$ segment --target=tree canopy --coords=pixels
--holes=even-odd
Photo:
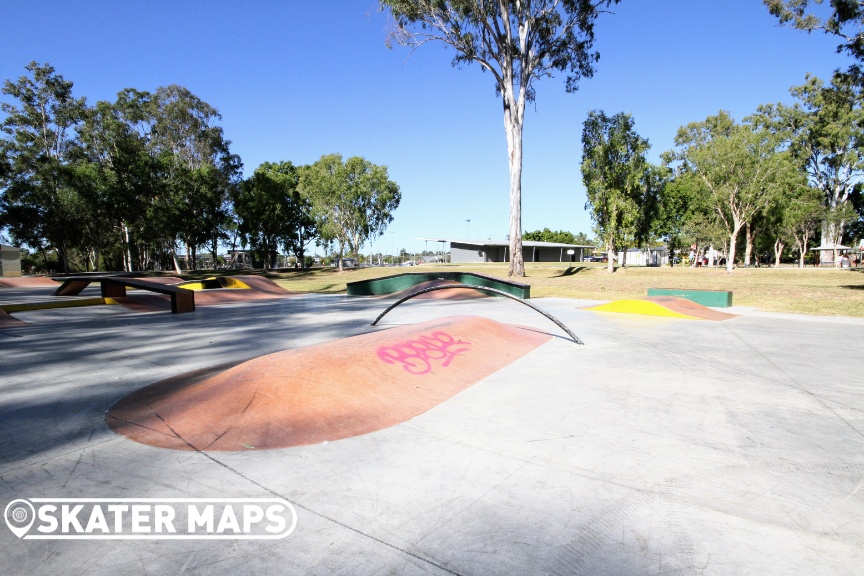
[[[622,112],[609,117],[602,111],[590,111],[583,125],[583,159],[581,169],[587,196],[585,208],[591,215],[599,239],[604,243],[609,256],[609,272],[615,271],[613,255],[618,247],[623,247],[627,242],[638,243],[647,236],[651,215],[655,182],[649,179],[652,173],[646,158],[649,142],[635,131],[635,124],[631,115]]]
[[[791,106],[780,104],[763,105],[747,120],[777,133],[806,171],[811,185],[823,191],[825,203],[829,210],[838,213],[843,211],[855,185],[864,175],[864,97],[861,88],[846,75],[835,75],[828,87],[820,79],[808,75],[805,84],[793,88],[789,91],[798,101]],[[824,237],[840,237],[843,233],[843,223],[840,219],[836,227],[827,224],[823,231]]]
[[[681,148],[676,158],[682,162],[682,171],[693,175],[691,182],[701,194],[728,234],[728,246],[727,271],[732,272],[738,234],[757,214],[771,203],[775,195],[790,186],[800,186],[804,176],[788,151],[781,150],[782,142],[769,130],[749,125],[737,124],[726,111],[722,111],[702,122],[695,122],[679,129],[674,142]]]
[[[809,32],[820,31],[842,38],[842,43],[837,47],[838,52],[845,51],[860,62],[864,60],[864,7],[859,0],[830,0],[830,13],[825,17],[818,16],[810,9],[817,5],[823,4],[823,0],[778,0],[762,0],[772,14],[778,18],[781,24],[790,24],[795,28]]]
[[[73,83],[62,78],[51,65],[32,62],[26,66],[27,73],[14,82],[6,80],[1,91],[14,101],[0,103],[0,109],[7,115],[0,125],[4,137],[0,141],[0,155],[3,163],[0,204],[0,225],[9,229],[13,239],[40,250],[50,247],[57,249],[63,270],[69,272],[69,249],[78,244],[84,235],[82,212],[86,210],[84,201],[75,184],[74,159],[77,146],[75,130],[84,119],[86,100],[73,97]]]
[[[265,162],[258,167],[250,178],[241,183],[234,197],[234,209],[239,219],[238,230],[245,244],[249,245],[255,254],[264,264],[265,268],[271,267],[276,258],[280,244],[286,250],[302,225],[301,220],[309,215],[303,213],[301,200],[297,188],[299,178],[298,169],[290,162],[269,163]]]
[[[342,260],[347,250],[352,254],[358,254],[363,243],[382,234],[393,218],[393,214],[401,200],[401,193],[398,185],[389,179],[387,167],[375,165],[361,157],[352,157],[343,162],[341,154],[330,154],[324,156],[301,172],[298,190],[311,201],[312,215],[316,224],[320,239],[325,243],[335,242],[338,246],[339,268],[342,269]]]

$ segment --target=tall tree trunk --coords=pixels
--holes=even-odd
[[[124,222],[125,223],[121,223],[123,234],[125,250],[124,249],[125,258],[126,262],[125,263],[127,272],[132,272],[133,268],[132,263],[131,249],[130,245],[128,225]]]
[[[745,235],[746,241],[745,248],[744,263],[745,267],[750,267],[753,247],[757,230],[748,222],[745,225]]]
[[[607,273],[614,273],[615,270],[614,265],[614,258],[615,260],[614,251],[615,247],[614,240],[610,240],[606,242],[607,256]]]
[[[800,239],[797,236],[795,240],[799,250],[799,268],[805,268],[805,258],[808,246],[809,235],[805,233]]]
[[[58,248],[58,255],[60,259],[63,270],[65,274],[69,274],[70,269],[69,264],[68,253],[65,242],[61,242]]]
[[[176,249],[172,248],[171,252],[173,265],[174,265],[175,273],[179,275],[182,274],[181,270],[179,266],[179,262],[176,253]]]
[[[507,276],[517,276],[524,277],[525,273],[522,249],[521,202],[522,148],[522,136],[525,100],[521,92],[517,102],[513,93],[511,78],[506,78],[502,99],[504,106],[504,124],[507,143],[510,180],[510,205],[509,234],[510,262]]]
[[[774,267],[779,269],[781,256],[784,248],[784,243],[780,238],[776,238],[774,245],[775,257],[775,262]]]
[[[298,239],[297,250],[295,251],[295,255],[297,258],[299,266],[298,267],[305,270],[305,254],[303,238],[302,233],[298,229]]]
[[[727,264],[726,268],[729,273],[733,273],[737,237],[742,227],[742,225],[736,222],[732,232],[729,234],[729,249],[727,257]]]

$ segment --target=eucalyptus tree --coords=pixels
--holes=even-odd
[[[794,242],[799,254],[799,267],[803,268],[805,259],[810,243],[816,236],[820,225],[824,220],[824,214],[825,210],[822,204],[822,194],[820,190],[808,186],[801,189],[796,194],[792,195],[782,207],[781,211],[782,217],[778,238],[780,241],[784,240]],[[779,253],[775,259],[775,265],[779,264]]]
[[[843,39],[837,49],[838,53],[844,51],[860,63],[864,60],[864,8],[860,0],[829,0],[830,10],[827,17],[813,13],[814,5],[822,5],[824,0],[797,0],[762,0],[771,13],[784,25],[790,24],[795,28],[809,32],[820,31]],[[853,66],[852,71],[860,74],[860,66]]]
[[[155,161],[147,150],[147,133],[139,127],[146,113],[144,103],[145,94],[127,88],[119,94],[115,103],[101,101],[87,111],[86,119],[79,131],[81,146],[81,161],[79,165],[81,190],[85,192],[92,215],[88,224],[94,263],[99,266],[101,248],[119,244],[123,270],[132,271],[135,267],[132,251],[133,241],[142,239],[135,237],[134,232],[143,228],[149,202],[159,189]],[[142,267],[142,249],[138,251],[138,268]],[[130,238],[130,227],[134,234]]]
[[[772,131],[751,125],[737,124],[724,110],[717,115],[709,117],[703,122],[695,122],[679,129],[674,142],[679,148],[676,158],[682,162],[684,170],[694,174],[694,182],[710,207],[722,223],[728,237],[727,270],[732,272],[738,235],[748,222],[769,205],[779,189],[789,185],[800,175],[799,167],[788,151],[781,150],[782,143]]]
[[[24,243],[40,251],[50,248],[56,249],[64,271],[68,273],[70,251],[82,240],[86,218],[86,205],[76,188],[73,161],[76,146],[76,129],[83,120],[86,107],[85,98],[75,98],[72,93],[73,83],[64,79],[52,66],[33,61],[26,66],[27,74],[18,78],[16,82],[5,81],[1,92],[13,100],[0,103],[0,109],[6,116],[0,124],[0,153],[4,166],[0,183],[0,223],[7,228],[14,241]]]
[[[808,75],[805,84],[789,90],[798,101],[791,106],[776,104],[760,106],[757,113],[748,119],[752,123],[770,129],[785,139],[791,152],[805,168],[812,186],[823,191],[826,214],[838,214],[847,211],[843,207],[848,201],[854,187],[864,176],[864,92],[846,75],[835,75],[828,87],[820,79]],[[843,219],[833,222],[827,218],[822,227],[823,240],[842,237],[844,229]]]
[[[650,146],[647,140],[636,133],[632,115],[621,113],[609,117],[603,111],[590,111],[583,125],[583,160],[581,169],[587,197],[585,208],[591,214],[597,236],[605,245],[608,256],[608,272],[614,272],[614,253],[627,239],[635,241],[645,230],[644,202],[649,196],[646,178],[650,172],[650,166],[646,159],[646,153]]]
[[[342,271],[342,259],[347,250],[356,255],[363,243],[381,235],[393,218],[393,213],[400,203],[401,193],[398,185],[389,179],[387,167],[375,165],[361,157],[352,157],[343,162],[341,154],[324,155],[315,163],[300,172],[299,193],[309,199],[320,239],[325,243],[335,242],[338,246],[339,267]]]
[[[522,142],[525,106],[536,98],[534,82],[557,72],[566,73],[565,89],[569,92],[576,92],[580,79],[592,77],[599,55],[592,51],[594,36],[594,24],[598,14],[619,0],[381,0],[381,4],[392,12],[396,26],[389,39],[416,49],[427,42],[440,42],[455,49],[454,66],[475,63],[494,77],[496,90],[502,99],[510,179],[510,216],[509,221],[510,261],[508,275],[524,276],[521,218],[523,146]]]
[[[250,178],[242,182],[234,198],[234,208],[239,219],[238,230],[245,244],[249,244],[269,268],[277,255],[279,246],[296,254],[299,262],[303,261],[305,245],[314,233],[314,223],[311,217],[311,204],[298,192],[299,170],[290,161],[274,163],[266,162],[258,167]]]
[[[164,229],[168,234],[173,249],[178,240],[182,240],[194,261],[198,246],[209,243],[213,255],[228,219],[228,199],[240,180],[242,164],[238,156],[231,153],[230,144],[218,122],[222,118],[217,110],[184,87],[172,85],[158,88],[151,98],[149,144],[151,153],[160,161],[166,196],[161,204],[168,204],[168,220]]]

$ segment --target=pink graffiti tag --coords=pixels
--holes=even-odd
[[[441,367],[447,367],[453,360],[458,355],[469,350],[470,342],[457,340],[452,336],[442,331],[437,331],[428,335],[424,335],[419,338],[392,345],[379,347],[376,352],[380,360],[388,364],[401,363],[404,369],[411,374],[420,375],[429,373],[432,369],[432,361],[441,361]]]

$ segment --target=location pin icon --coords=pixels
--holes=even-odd
[[[22,538],[27,532],[32,525],[35,519],[35,510],[32,504],[28,500],[22,499],[12,500],[6,507],[4,514],[5,520],[9,528],[18,538]]]

